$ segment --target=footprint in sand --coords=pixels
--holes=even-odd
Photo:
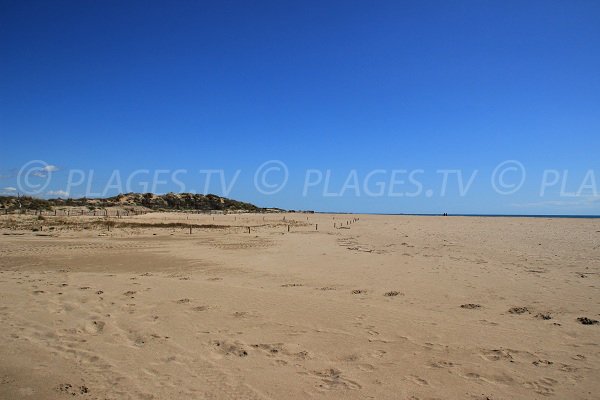
[[[296,359],[301,360],[307,360],[312,358],[309,352],[304,350],[301,351],[294,354],[293,355]]]
[[[334,368],[330,368],[320,371],[313,371],[313,374],[321,378],[321,382],[318,387],[328,390],[348,389],[352,390],[356,390],[361,388],[360,384],[354,381],[348,379],[343,376],[341,371]]]
[[[428,381],[424,379],[414,375],[412,375],[408,377],[408,379],[417,384],[423,386],[429,385]]]
[[[554,364],[553,362],[548,360],[544,360],[540,359],[540,360],[533,361],[532,364],[538,367],[544,367],[549,366]]]
[[[365,372],[374,372],[376,369],[374,365],[366,363],[361,363],[357,364],[358,369]]]
[[[238,342],[233,342],[233,343],[221,340],[216,340],[212,342],[212,344],[214,350],[219,353],[226,356],[230,356],[232,355],[240,357],[244,357],[248,356],[248,352],[244,347],[244,345]]]
[[[272,356],[279,355],[283,350],[283,344],[281,343],[278,343],[274,344],[252,344],[251,346],[266,353],[268,356]]]
[[[599,324],[599,321],[597,320],[591,319],[587,317],[580,317],[576,319],[580,324],[585,325],[594,325]]]
[[[373,358],[380,359],[384,357],[387,352],[383,350],[375,350],[368,355]]]
[[[556,380],[549,378],[542,378],[536,381],[526,382],[525,386],[535,391],[535,393],[545,396],[550,396],[554,394],[553,386],[558,382]]]
[[[441,360],[443,361],[433,361],[429,363],[429,367],[430,366],[434,368],[451,368],[457,365],[457,364],[454,363],[449,361],[445,361]]]
[[[468,379],[474,379],[476,380],[481,378],[481,377],[478,373],[470,372],[469,372],[464,374],[464,377]]]
[[[87,323],[86,323],[85,327],[85,331],[88,333],[93,334],[99,334],[103,332],[105,324],[104,322],[95,320]]]
[[[55,389],[59,392],[67,394],[73,396],[80,394],[80,395],[89,393],[89,391],[88,387],[84,386],[85,385],[74,387],[73,385],[66,383],[62,384],[61,384]]]
[[[502,349],[494,349],[490,350],[482,350],[480,354],[485,359],[489,361],[493,361],[506,360],[512,361],[513,358],[511,354],[508,350]]]
[[[146,341],[143,336],[138,333],[130,331],[128,334],[128,337],[132,344],[136,347],[142,347],[145,345]]]
[[[520,314],[530,313],[530,312],[527,307],[513,307],[508,310],[508,312],[511,314],[522,315]]]
[[[571,365],[565,364],[560,364],[559,370],[563,372],[573,373],[578,371],[578,368]]]
[[[404,295],[403,293],[396,291],[389,291],[384,294],[384,296],[389,297],[394,297],[400,295]]]

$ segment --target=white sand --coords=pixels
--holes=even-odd
[[[172,214],[148,214],[127,221],[214,223],[238,228],[189,230],[180,228],[114,228],[110,233],[93,229],[68,229],[38,232],[9,229],[8,217],[3,217],[0,241],[0,399],[249,399],[330,398],[349,399],[533,399],[537,398],[588,399],[600,397],[600,325],[582,325],[577,317],[600,319],[600,220],[376,216],[360,216],[358,223],[344,224],[357,216],[287,214],[285,224],[279,215],[207,216]],[[333,223],[343,222],[346,229],[333,229]],[[297,220],[287,234],[288,220]],[[477,308],[462,308],[466,304],[477,304]],[[250,235],[243,226],[254,226]]]

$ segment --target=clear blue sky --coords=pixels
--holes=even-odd
[[[90,186],[101,192],[115,169],[120,171],[123,181],[134,170],[187,169],[179,178],[188,190],[203,191],[205,179],[197,172],[202,169],[223,169],[228,184],[238,170],[242,171],[228,196],[268,206],[338,211],[403,212],[600,214],[600,203],[594,186],[600,187],[600,3],[592,1],[476,1],[374,2],[338,1],[334,2],[72,1],[0,1],[0,189],[17,187],[16,172],[28,161],[39,159],[57,167],[47,190],[39,195],[66,190],[70,169],[95,170]],[[424,190],[417,196],[366,196],[362,187],[365,176],[374,169],[386,170],[369,181],[372,187],[379,180],[390,182],[391,170],[425,170],[419,177]],[[263,195],[254,188],[253,177],[257,167],[267,160],[282,160],[290,170],[287,185],[275,195]],[[498,195],[490,183],[493,169],[504,160],[518,160],[527,170],[523,186],[513,195]],[[446,195],[441,195],[439,169],[462,169],[465,182],[474,170],[479,171],[466,195],[461,197],[450,179]],[[339,196],[323,196],[323,184],[311,186],[303,196],[306,169],[332,170],[329,191]],[[561,184],[551,185],[539,196],[544,169],[558,170],[569,196],[560,195]],[[356,170],[362,188],[338,194],[351,171]],[[157,192],[180,190],[175,182],[159,185]],[[85,194],[85,184],[69,188],[72,196]],[[408,185],[393,192],[413,192],[416,187]],[[218,184],[208,191],[223,194]],[[517,179],[508,172],[504,180]],[[274,172],[267,181],[278,179]]]

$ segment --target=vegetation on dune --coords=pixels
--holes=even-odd
[[[52,210],[52,205],[49,200],[42,199],[26,196],[19,197],[13,196],[0,196],[0,209],[8,209],[9,211],[21,209],[36,210]]]
[[[41,199],[32,197],[0,196],[0,209],[5,209],[12,211],[20,209],[35,210],[50,210],[54,207],[63,207],[67,206],[78,207],[87,207],[92,210],[97,208],[116,207],[144,207],[151,210],[188,210],[209,211],[213,210],[228,211],[260,212],[266,210],[251,204],[211,194],[206,195],[189,193],[171,193],[160,195],[149,193],[129,193],[107,198],[90,199],[86,198],[72,199]]]

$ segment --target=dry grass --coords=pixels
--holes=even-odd
[[[0,228],[5,228],[13,230],[67,229],[68,230],[100,229],[127,228],[144,228],[189,229],[190,227],[194,229],[223,229],[230,228],[233,226],[212,224],[198,224],[179,222],[172,222],[164,223],[137,221],[120,221],[116,219],[109,218],[93,219],[85,219],[70,217],[43,217],[43,219],[33,216],[10,216],[5,218],[0,218]]]

